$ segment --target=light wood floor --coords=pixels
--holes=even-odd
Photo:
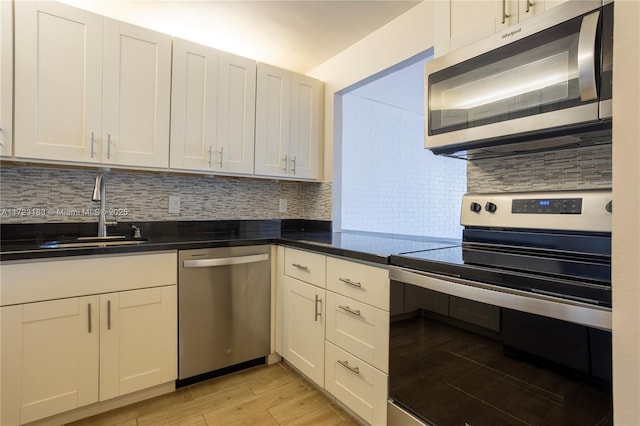
[[[357,426],[357,422],[338,406],[321,393],[310,383],[283,362],[275,364],[255,367],[179,389],[172,393],[128,406],[72,423],[75,426],[154,426],[183,425],[190,426],[223,425],[227,426],[238,425],[264,426],[277,425],[324,425]]]

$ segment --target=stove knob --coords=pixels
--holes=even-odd
[[[470,205],[470,210],[473,212],[478,213],[482,210],[482,206],[479,203],[473,202]]]
[[[612,213],[612,201],[609,201],[605,206],[605,210],[609,213]]]
[[[491,202],[487,202],[485,205],[485,209],[487,212],[494,213],[497,209],[497,205]]]

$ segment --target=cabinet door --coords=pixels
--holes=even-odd
[[[2,416],[0,423],[4,425],[14,425],[27,423],[98,401],[99,296],[90,296],[11,306],[1,308],[2,325]]]
[[[216,160],[215,154],[216,146],[216,127],[218,87],[218,50],[179,39],[173,39],[173,57],[171,115],[170,167],[180,169],[211,171]]]
[[[290,167],[288,172],[295,177],[313,179],[319,178],[320,162],[322,157],[323,111],[323,83],[312,78],[292,73],[291,114],[291,134],[289,154]]]
[[[68,161],[99,162],[101,153],[98,141],[101,130],[102,63],[103,19],[97,15],[56,2],[15,2],[15,125],[14,130],[15,152],[16,157]]]
[[[162,168],[168,167],[169,145],[171,62],[171,36],[106,18],[104,22],[103,115],[102,143],[103,149],[102,162],[110,164]]]
[[[309,284],[304,283],[285,275],[284,282],[285,287],[283,345],[285,359],[316,383],[322,387],[324,383],[324,347],[325,323],[324,316],[325,311],[324,290]]]
[[[100,295],[101,314],[100,329],[100,401],[175,380],[177,376],[177,305],[176,286],[161,287]]]
[[[450,38],[450,49],[454,50],[495,33],[500,30],[516,23],[518,18],[518,7],[517,0],[481,0],[477,1],[461,0],[451,0],[449,6],[450,18],[449,16],[450,28],[449,36]]]
[[[214,161],[214,169],[219,173],[252,174],[254,170],[254,158],[256,91],[256,62],[252,60],[227,53],[221,52],[219,58],[218,95],[218,129],[216,157],[218,161]]]
[[[290,119],[291,97],[291,72],[265,64],[259,63],[257,73],[256,118],[255,163],[255,174],[269,176],[287,176],[289,167]]]
[[[3,0],[0,4],[0,156],[10,156],[12,152],[13,92],[13,21],[12,2]]]

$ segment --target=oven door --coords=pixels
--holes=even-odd
[[[410,413],[412,420],[441,426],[454,425],[562,425],[566,424],[597,425],[612,424],[611,363],[611,311],[606,309],[508,290],[502,291],[491,287],[399,268],[390,268],[391,285],[391,304],[389,390],[390,414]],[[406,424],[404,420],[394,418],[393,422]]]
[[[599,78],[601,63],[599,40],[599,29],[602,12],[600,8],[585,12],[590,7],[598,7],[602,3],[585,1],[568,3],[501,33],[426,64],[427,120],[425,147],[437,153],[448,154],[464,147],[473,148],[486,145],[470,143],[482,141],[489,144],[505,143],[554,129],[572,128],[572,133],[576,133],[576,126],[599,122]]]

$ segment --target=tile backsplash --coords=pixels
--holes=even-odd
[[[143,172],[113,171],[106,175],[107,210],[119,215],[119,221],[219,220],[292,219],[331,220],[331,183],[295,182],[262,179],[214,177]],[[0,170],[0,222],[5,223],[71,222],[93,222],[98,219],[93,213],[100,203],[91,201],[96,171],[71,169],[8,165],[3,164]],[[168,213],[168,195],[180,196],[180,214]],[[279,199],[287,199],[287,213],[279,213]]]
[[[612,180],[611,144],[593,147],[577,148],[550,152],[472,161],[468,162],[467,169],[467,192],[505,192],[592,189],[600,189],[611,188]]]

